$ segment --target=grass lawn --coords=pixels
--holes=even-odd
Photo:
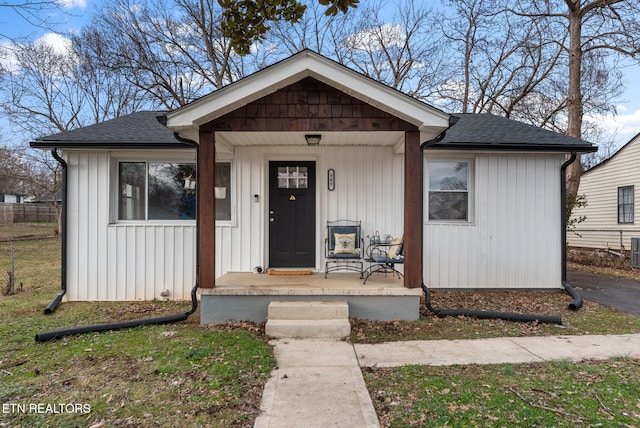
[[[34,334],[71,327],[159,316],[184,312],[190,308],[190,302],[93,303],[89,302],[62,303],[53,315],[45,316],[42,311],[59,289],[59,241],[23,241],[15,244],[25,254],[38,255],[38,265],[50,266],[48,273],[37,269],[25,269],[31,273],[19,276],[24,257],[16,257],[16,275],[23,284],[13,296],[0,296],[0,405],[0,427],[77,426],[180,426],[252,426],[258,411],[264,384],[275,364],[271,348],[267,343],[261,327],[250,324],[231,325],[217,328],[199,325],[199,311],[186,322],[161,326],[148,326],[118,331],[81,335],[47,343],[35,344]],[[5,270],[6,259],[0,257],[0,269]]]
[[[21,239],[27,237],[32,237],[39,236],[37,237],[55,236],[57,225],[55,222],[43,222],[39,223],[0,223],[0,241],[15,239]]]
[[[62,303],[54,314],[46,317],[41,312],[60,288],[58,240],[16,242],[16,278],[22,284],[14,295],[0,297],[0,427],[29,426],[176,426],[185,427],[252,426],[258,413],[263,387],[275,363],[262,326],[246,323],[212,327],[199,325],[199,311],[186,322],[67,337],[58,341],[36,344],[34,334],[71,327],[173,314],[188,311],[191,302],[84,302]],[[528,364],[491,366],[407,367],[395,369],[365,369],[365,379],[382,424],[389,426],[640,426],[640,395],[636,386],[640,383],[638,362],[631,359],[601,362]],[[572,312],[565,308],[571,299],[563,293],[488,292],[466,293],[434,292],[432,304],[437,307],[500,310],[563,316],[563,326],[458,318],[438,318],[424,311],[420,321],[383,323],[353,320],[351,341],[372,343],[391,340],[452,339],[511,336],[639,333],[640,319],[588,301],[580,311]],[[7,270],[6,246],[0,246],[0,270]]]
[[[423,366],[409,366],[393,369],[369,369],[363,374],[382,426],[389,427],[572,427],[636,427],[640,425],[640,361],[627,359],[604,361],[588,361],[577,363],[562,361],[532,364],[472,365],[443,367]]]

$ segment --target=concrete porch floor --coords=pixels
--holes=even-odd
[[[211,289],[200,289],[201,299],[201,324],[221,324],[230,320],[260,322],[266,321],[268,304],[272,301],[347,301],[349,305],[349,317],[387,321],[396,320],[413,320],[418,318],[422,289],[404,289],[403,281],[389,274],[376,274],[370,277],[364,286],[358,274],[350,273],[331,273],[325,280],[324,273],[317,272],[310,275],[276,275],[245,273],[229,273],[216,279],[216,287]]]

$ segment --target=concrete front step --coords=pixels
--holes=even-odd
[[[289,320],[318,320],[349,319],[349,304],[345,301],[272,301],[268,307],[268,319]]]
[[[349,307],[347,301],[272,301],[268,307],[268,320],[265,327],[266,335],[276,338],[306,338],[341,339],[350,336]]]
[[[265,326],[265,332],[267,336],[280,339],[285,338],[306,338],[329,339],[342,339],[350,336],[350,323],[348,319],[344,320],[320,320],[316,319],[308,320],[287,320],[269,319]]]

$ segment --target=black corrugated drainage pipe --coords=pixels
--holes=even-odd
[[[66,293],[67,289],[66,278],[66,265],[67,243],[66,235],[67,231],[67,164],[63,158],[57,153],[57,148],[55,146],[50,150],[52,155],[62,167],[62,230],[60,231],[61,235],[61,290],[46,307],[43,312],[48,315],[53,313]]]
[[[574,300],[568,306],[570,310],[576,311],[582,307],[583,301],[582,297],[567,281],[567,246],[566,231],[567,227],[566,208],[566,170],[569,165],[575,161],[577,156],[576,152],[572,152],[570,157],[561,167],[561,217],[562,221],[561,234],[561,249],[562,261],[561,265],[562,271],[562,284],[565,290]]]
[[[35,335],[35,341],[39,343],[59,339],[66,336],[95,332],[111,331],[147,325],[158,325],[174,323],[187,320],[189,316],[196,312],[198,306],[197,295],[199,272],[199,217],[197,213],[199,201],[199,189],[196,193],[196,241],[196,283],[191,291],[191,298],[192,306],[189,311],[182,313],[160,317],[119,322],[93,325],[66,329],[51,332],[39,333]],[[198,168],[199,148],[197,143],[191,140],[184,139],[175,133],[176,139],[192,146],[196,151],[196,183],[198,179]]]
[[[562,317],[530,314],[523,314],[503,312],[469,310],[461,309],[445,309],[433,308],[431,305],[429,288],[422,282],[421,287],[425,295],[425,307],[431,312],[435,314],[439,317],[454,316],[463,316],[484,319],[500,319],[510,321],[548,323],[562,325]],[[431,143],[439,142],[444,137],[447,130],[445,130],[435,138],[422,144],[421,147],[421,153],[423,153],[425,148]],[[424,195],[424,159],[421,165],[421,194]],[[420,234],[421,242],[424,242],[424,226],[422,221],[421,223]],[[450,116],[450,127],[454,125],[459,119],[454,116]],[[424,209],[424,202],[421,207],[421,211]],[[424,212],[422,212],[420,217],[424,217]],[[424,271],[422,276],[424,277]]]
[[[66,336],[84,334],[84,333],[110,331],[136,327],[146,325],[158,325],[174,323],[187,320],[188,317],[196,311],[197,307],[197,291],[198,285],[196,284],[192,289],[191,293],[192,303],[192,308],[188,312],[160,317],[127,321],[78,327],[43,333],[39,333],[35,335],[35,341],[40,343],[59,339]]]
[[[430,301],[430,291],[423,283],[421,286],[425,294],[425,307],[439,317],[456,316],[462,316],[483,319],[499,319],[508,321],[525,322],[535,322],[562,325],[562,318],[558,316],[553,316],[530,314],[524,314],[504,312],[483,311],[460,309],[440,309],[432,307]]]

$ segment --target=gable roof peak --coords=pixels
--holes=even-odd
[[[310,49],[304,49],[295,54],[215,91],[176,110],[167,114],[167,126],[192,138],[197,140],[197,133],[200,126],[267,95],[308,77],[312,77],[349,95],[415,125],[422,130],[438,132],[448,126],[449,114],[351,69]]]

